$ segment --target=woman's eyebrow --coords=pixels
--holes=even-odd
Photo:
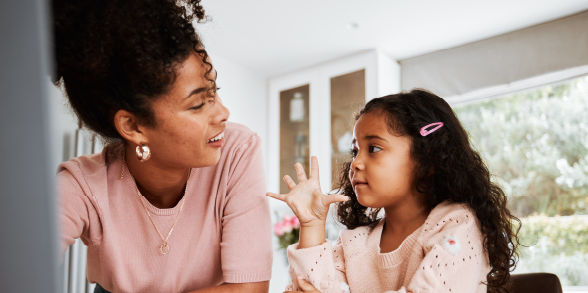
[[[195,95],[205,91],[209,88],[206,87],[202,87],[198,88],[194,90],[188,95],[183,99],[186,99],[192,96],[193,95]]]

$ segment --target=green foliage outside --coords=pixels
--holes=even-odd
[[[520,248],[520,260],[514,273],[533,272],[548,272],[555,273],[564,285],[573,286],[588,286],[588,216],[580,215],[574,216],[557,216],[553,217],[541,216],[531,216],[522,219],[522,225],[519,237],[521,244],[525,246]]]
[[[544,271],[557,273],[564,285],[577,285],[588,286],[588,152],[588,151],[588,75],[574,80],[484,101],[453,107],[469,134],[473,145],[480,153],[493,175],[493,180],[500,185],[509,197],[509,208],[524,222],[520,236],[523,244],[530,246],[520,248],[521,260],[516,272]]]

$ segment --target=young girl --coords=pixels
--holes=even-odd
[[[300,242],[288,248],[291,275],[294,281],[288,290],[332,292],[467,292],[504,292],[510,269],[516,263],[518,240],[511,221],[518,221],[506,207],[507,198],[501,189],[490,181],[489,171],[478,154],[469,144],[468,136],[450,107],[442,98],[421,89],[371,100],[360,112],[355,123],[352,150],[352,161],[345,165],[340,182],[340,194],[322,195],[319,184],[317,159],[312,157],[309,179],[300,164],[295,165],[298,181],[298,185],[288,175],[283,178],[290,190],[288,194],[267,194],[287,203],[301,221]],[[325,223],[329,205],[338,201],[338,220],[349,229],[343,231],[335,245],[325,241]],[[384,209],[384,217],[379,219],[380,209]]]

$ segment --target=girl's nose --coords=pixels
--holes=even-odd
[[[351,170],[349,171],[354,171],[363,169],[364,165],[361,159],[359,154],[357,154],[355,158],[352,160],[351,165]]]

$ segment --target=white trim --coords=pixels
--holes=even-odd
[[[492,98],[503,95],[528,89],[540,86],[559,82],[586,75],[588,74],[588,65],[584,65],[537,76],[521,80],[507,84],[490,87],[485,88],[466,93],[467,94],[457,95],[445,98],[450,105],[456,105],[470,103]]]

